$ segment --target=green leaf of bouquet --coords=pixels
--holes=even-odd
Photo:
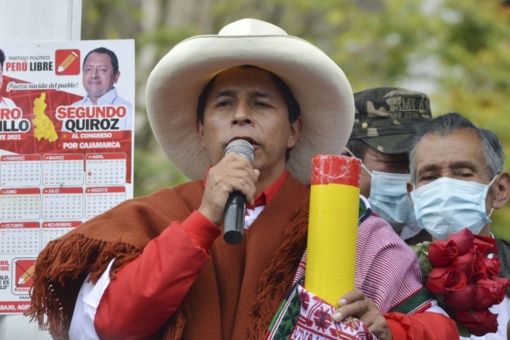
[[[423,280],[425,282],[432,268],[428,255],[428,248],[431,242],[429,241],[426,241],[422,242],[412,246],[412,247],[416,254],[419,262],[422,274]]]
[[[456,322],[457,327],[460,335],[462,337],[470,337],[471,335],[471,334],[464,325],[459,322]]]

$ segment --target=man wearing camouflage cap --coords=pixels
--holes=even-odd
[[[364,90],[354,94],[356,109],[354,127],[347,146],[348,152],[362,160],[363,168],[361,182],[361,194],[368,198],[374,211],[389,222],[402,239],[413,242],[412,238],[420,232],[412,217],[412,211],[406,193],[406,182],[410,180],[409,171],[408,145],[415,132],[415,126],[431,119],[430,105],[428,96],[424,93],[402,88],[390,87],[379,87]]]

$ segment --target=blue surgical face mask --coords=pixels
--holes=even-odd
[[[490,186],[496,177],[488,184],[482,184],[477,182],[460,180],[447,177],[442,177],[434,181],[412,191],[411,196],[417,222],[419,227],[426,230],[436,239],[446,239],[448,235],[467,228],[474,234],[478,234],[485,225],[492,222],[486,212],[486,197]]]
[[[408,224],[412,216],[412,211],[408,196],[407,197],[406,183],[410,181],[410,174],[389,173],[376,171],[367,171],[371,176],[371,182],[370,195],[368,199],[373,210],[384,219],[390,223],[397,233],[400,233],[403,227]]]

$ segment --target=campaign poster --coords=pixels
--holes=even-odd
[[[70,231],[82,223],[133,196],[133,173],[135,82],[134,40],[93,40],[86,41],[38,42],[0,42],[0,302],[0,314],[16,314],[25,312],[30,304],[29,294],[37,255],[50,241]]]

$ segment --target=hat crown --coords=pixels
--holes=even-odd
[[[378,88],[372,88],[362,91],[354,93],[354,97],[356,106],[356,118],[364,118],[362,117],[395,119],[402,118],[414,118],[418,115],[431,117],[430,103],[427,95],[421,92],[403,88],[391,87],[380,87]]]
[[[378,130],[377,135],[394,134],[396,128],[400,129],[402,133],[407,133],[411,131],[411,126],[418,122],[432,118],[429,99],[425,93],[402,88],[390,87],[381,87],[368,89],[354,94],[355,104],[355,120],[353,134],[351,137],[364,137],[371,128]]]
[[[431,119],[431,112],[429,98],[425,93],[408,89],[395,87],[377,87],[354,93],[355,105],[355,119],[350,139],[360,139],[367,143],[378,151],[389,154],[406,152],[412,135],[416,134],[416,125]]]
[[[218,36],[246,36],[269,35],[288,35],[283,29],[275,25],[261,20],[250,18],[244,18],[229,24],[225,26],[219,31]]]

